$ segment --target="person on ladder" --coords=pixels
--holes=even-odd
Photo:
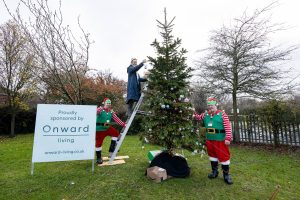
[[[208,178],[213,179],[218,177],[218,161],[222,164],[224,182],[228,184],[234,184],[229,173],[230,155],[228,146],[230,143],[232,138],[231,133],[231,125],[227,114],[223,111],[217,109],[217,103],[215,98],[209,98],[207,102],[208,109],[200,115],[196,113],[194,114],[194,118],[199,121],[204,121],[204,125],[206,129],[206,142],[207,152],[211,163],[212,173],[208,174]]]
[[[145,82],[148,80],[144,78],[141,78],[137,72],[141,69],[144,64],[145,62],[146,64],[146,59],[144,59],[138,66],[137,63],[137,59],[132,57],[130,66],[127,69],[128,76],[127,91],[127,95],[126,104],[128,104],[128,118],[130,117],[134,109],[134,107],[136,103],[139,99],[141,95],[141,86],[140,82]]]
[[[97,164],[102,164],[103,162],[101,155],[103,141],[106,136],[111,136],[111,142],[109,150],[110,157],[116,148],[117,140],[120,134],[118,130],[117,130],[110,124],[112,119],[118,124],[123,127],[127,126],[126,125],[116,114],[113,110],[111,105],[111,101],[109,98],[105,98],[102,103],[104,107],[100,106],[97,109],[96,130],[96,148]]]

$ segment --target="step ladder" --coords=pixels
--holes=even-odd
[[[109,161],[109,164],[113,164],[111,163],[113,162],[115,158],[117,153],[118,153],[120,146],[121,146],[124,139],[132,123],[137,113],[137,112],[141,112],[143,111],[138,111],[139,108],[142,103],[144,95],[144,93],[142,93],[139,100],[136,105],[127,123],[126,122],[126,126],[124,130],[121,134],[121,137],[117,143],[117,145]],[[147,85],[145,87],[147,90]]]

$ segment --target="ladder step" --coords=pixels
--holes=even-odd
[[[136,114],[145,115],[149,115],[148,112],[139,110],[137,110]]]

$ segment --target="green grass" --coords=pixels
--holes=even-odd
[[[147,154],[149,150],[160,149],[147,144],[143,150],[137,136],[127,136],[121,148],[119,155],[129,155],[130,159],[126,160],[126,164],[102,167],[95,167],[95,173],[91,172],[92,166],[91,161],[74,161],[43,163],[36,163],[34,174],[30,176],[33,134],[16,136],[16,138],[0,138],[0,199],[60,199],[79,199],[150,199],[263,199],[269,199],[277,186],[281,186],[276,199],[300,199],[300,152],[283,152],[239,146],[231,146],[231,172],[234,184],[229,186],[224,183],[221,176],[214,180],[209,180],[206,175],[211,169],[206,155],[201,158],[199,155],[193,156],[189,151],[184,151],[192,171],[190,177],[183,179],[175,178],[159,183],[148,180],[144,173],[148,165]],[[104,146],[104,156],[107,155],[109,140],[107,137]]]

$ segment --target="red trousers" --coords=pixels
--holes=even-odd
[[[108,136],[114,137],[118,137],[120,134],[114,127],[110,126],[106,131],[96,131],[96,148],[101,147],[103,143],[105,137]]]
[[[228,146],[224,143],[226,142],[224,141],[206,140],[207,152],[209,156],[209,157],[216,158],[217,158],[219,162],[225,162],[229,160],[230,160],[230,154]]]

